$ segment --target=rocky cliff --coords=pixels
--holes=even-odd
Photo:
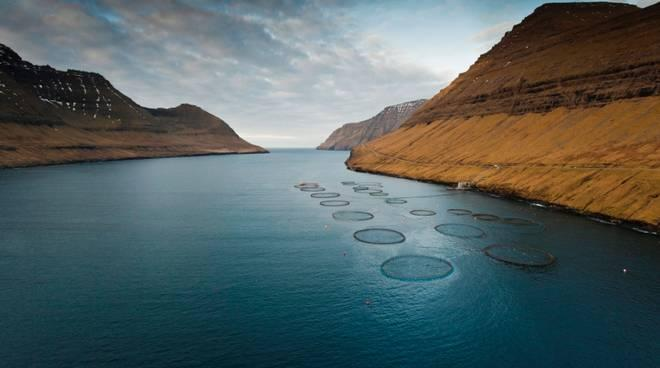
[[[426,102],[425,98],[386,107],[382,111],[372,118],[359,122],[346,124],[334,131],[317,149],[326,150],[349,150],[358,145],[365,143],[388,133],[400,127],[401,124],[408,119],[413,112]]]
[[[660,228],[660,4],[642,9],[629,5],[605,3],[544,4],[505,35],[503,39],[466,71],[412,115],[399,130],[355,149],[346,164],[353,169],[448,183],[467,181],[484,190],[517,196],[567,207],[579,212],[629,221],[655,229]]]
[[[37,66],[25,61],[9,47],[0,44],[0,167],[14,167],[87,161],[232,153],[251,153],[266,152],[263,148],[251,144],[243,140],[222,120],[196,106],[185,104],[169,109],[153,109],[142,107],[113,87],[109,81],[99,74],[74,70],[60,71],[47,66]]]

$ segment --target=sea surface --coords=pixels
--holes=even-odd
[[[12,367],[532,367],[660,367],[660,238],[600,223],[587,218],[478,193],[450,191],[444,186],[348,171],[343,165],[348,153],[307,150],[274,150],[271,154],[160,159],[81,164],[0,171],[0,367]],[[555,257],[555,263],[546,267],[520,267],[488,257],[483,249],[492,244],[532,247]],[[368,227],[395,231],[395,244],[371,244],[357,240]],[[527,226],[506,224],[487,216],[490,222],[446,212],[450,208],[527,220]],[[302,182],[315,182],[339,198],[311,198],[312,193],[293,187]],[[332,214],[338,211],[365,211],[374,217],[365,221],[337,221]],[[358,192],[341,181],[366,182],[389,195],[380,197]],[[340,207],[320,206],[322,200],[347,200],[350,204]],[[436,213],[425,217],[411,215],[410,210],[429,210]],[[451,236],[434,230],[439,224],[446,224]],[[407,203],[388,204],[385,198],[403,198]],[[379,241],[384,234],[367,233],[366,239]]]

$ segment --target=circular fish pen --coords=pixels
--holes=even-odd
[[[480,213],[476,213],[472,214],[472,216],[475,220],[491,222],[496,222],[500,220],[500,217],[492,214]]]
[[[381,187],[383,186],[382,183],[378,182],[358,182],[357,184],[361,186],[365,186],[374,187],[374,186]]]
[[[502,218],[499,222],[503,225],[509,225],[511,230],[519,233],[528,234],[535,234],[540,233],[544,231],[544,225],[542,224],[528,219],[508,217],[509,218]]]
[[[367,221],[373,219],[374,215],[368,212],[360,211],[338,211],[333,213],[332,217],[336,220],[341,221]]]
[[[465,209],[452,208],[447,210],[448,213],[459,216],[465,216],[472,215],[472,211]]]
[[[403,204],[407,203],[407,201],[403,199],[397,198],[389,198],[385,200],[386,203],[391,204]]]
[[[319,187],[319,185],[318,183],[308,182],[304,182],[302,183],[301,183],[294,185],[294,187],[299,189],[304,188],[308,188]]]
[[[364,229],[354,232],[353,237],[358,241],[370,244],[396,244],[404,242],[406,238],[402,233],[395,230],[388,229],[382,228],[367,228],[369,229]]]
[[[343,200],[324,200],[326,201],[322,201],[319,203],[321,206],[334,207],[348,206],[350,203],[349,201]]]
[[[520,218],[507,217],[501,219],[501,223],[516,226],[539,226],[540,224],[528,219]]]
[[[551,265],[557,260],[552,254],[536,248],[522,245],[505,245],[495,244],[484,248],[484,253],[490,257],[501,262],[517,266],[532,267],[543,267]]]
[[[410,282],[419,281],[430,281],[444,278],[450,275],[454,269],[450,262],[440,258],[418,255],[404,255],[391,258],[385,261],[381,266],[381,271],[384,276],[401,281],[406,281]]]
[[[300,191],[309,192],[320,192],[325,191],[325,188],[321,187],[304,187],[300,188]]]
[[[357,193],[361,193],[370,194],[370,195],[374,193],[382,193],[383,191],[379,189],[373,189],[365,187],[360,187],[359,189],[355,189],[353,190]]]
[[[321,192],[319,193],[312,193],[310,196],[313,198],[335,198],[340,196],[340,194],[339,193],[331,192]]]
[[[419,210],[413,210],[409,212],[411,214],[417,216],[432,216],[436,215],[436,212],[431,210],[426,210],[423,209]]]
[[[453,223],[446,223],[435,226],[435,230],[440,233],[446,235],[466,239],[478,238],[482,238],[486,236],[486,233],[481,229],[475,226],[463,224]]]
[[[375,192],[369,193],[371,197],[372,196],[387,196],[390,194],[380,191],[379,192]]]

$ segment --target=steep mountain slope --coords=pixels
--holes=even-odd
[[[409,118],[411,114],[421,106],[426,100],[420,99],[386,107],[382,111],[372,118],[356,123],[348,123],[335,130],[317,149],[326,150],[349,150],[358,145],[372,140],[396,129],[405,121]]]
[[[142,107],[114,88],[105,78],[98,74],[73,70],[59,71],[47,66],[36,66],[24,60],[7,46],[0,44],[0,167],[28,166],[83,161],[230,153],[249,153],[266,152],[262,148],[244,141],[223,121],[198,107],[186,104],[167,109],[151,109]]]
[[[629,5],[603,3],[579,3],[575,4],[546,4],[537,9],[464,73],[413,114],[399,130],[355,149],[346,164],[353,169],[441,182],[470,182],[480,189],[508,194],[568,207],[577,211],[635,222],[657,229],[660,225],[660,4],[642,9]]]

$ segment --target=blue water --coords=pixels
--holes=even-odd
[[[598,223],[585,218],[475,193],[448,194],[443,186],[352,172],[344,168],[346,153],[305,150],[276,150],[268,155],[215,156],[99,163],[0,171],[0,366],[13,367],[197,367],[282,367],[303,366],[326,367],[369,366],[392,367],[660,367],[660,245],[657,237]],[[392,257],[411,254],[438,257],[450,262],[454,270],[447,277],[425,282],[404,282],[384,276],[380,265]],[[481,249],[493,243],[533,245],[558,257],[555,265],[536,270],[507,265],[485,256]],[[461,208],[503,216],[523,217],[544,225],[538,234],[446,213],[447,208]],[[353,232],[370,226],[398,230],[407,237],[404,243],[385,245],[364,244],[353,239]],[[316,181],[352,203],[346,207],[321,207],[318,200],[292,186],[301,181]],[[345,181],[379,181],[390,195],[410,197],[407,204],[393,205],[339,183]],[[484,238],[465,239],[439,234],[433,226],[446,222],[475,225],[487,232]],[[375,215],[366,222],[338,222],[331,217],[337,210],[365,210]],[[408,212],[417,208],[436,211],[435,216],[413,216]]]

